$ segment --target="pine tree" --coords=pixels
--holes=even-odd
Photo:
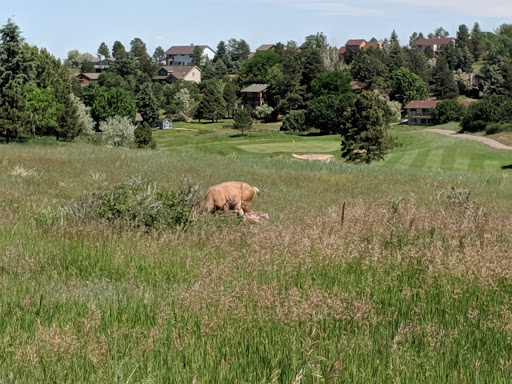
[[[233,117],[235,108],[238,101],[237,92],[237,88],[236,84],[232,81],[230,81],[224,86],[223,96],[226,106],[227,117]]]
[[[29,131],[28,127],[31,121],[31,117],[28,111],[26,103],[26,97],[24,89],[20,83],[13,79],[8,82],[1,90],[0,105],[0,137],[5,138],[7,142],[22,136],[25,132]]]
[[[156,142],[152,135],[152,130],[150,126],[147,122],[142,123],[144,124],[139,124],[134,131],[134,140],[138,148],[145,148],[156,149]]]
[[[195,46],[193,52],[191,56],[192,61],[191,64],[198,67],[202,65],[203,61],[203,48],[199,47],[200,46]]]
[[[24,40],[21,36],[21,32],[18,26],[10,18],[7,23],[0,31],[1,36],[0,53],[0,137],[4,137],[8,141],[17,138],[27,131],[30,131],[30,127],[32,120],[30,112],[26,105],[24,85],[35,76],[35,64],[28,53],[24,48]]]
[[[113,45],[112,52],[112,56],[117,60],[118,60],[125,57],[127,53],[126,54],[126,50],[124,46],[121,42],[117,41],[115,41]]]
[[[110,51],[108,47],[105,43],[106,42],[102,42],[99,47],[97,52],[98,54],[103,56],[106,58],[110,58]]]
[[[226,105],[222,93],[220,89],[219,82],[215,80],[209,80],[201,83],[203,90],[203,97],[199,105],[197,113],[199,119],[211,119],[212,123],[220,117],[222,117],[226,110]]]
[[[152,59],[153,59],[153,63],[160,66],[161,65],[165,63],[166,59],[165,52],[161,46],[158,46],[155,50]]]
[[[142,83],[138,88],[136,94],[136,103],[138,111],[141,115],[144,121],[150,124],[152,124],[159,119],[158,106],[157,101],[152,91],[150,83]]]
[[[485,51],[485,47],[483,43],[483,39],[482,32],[481,32],[479,24],[475,21],[471,34],[471,45],[470,43],[471,52],[473,56],[475,61],[477,61],[484,55]]]
[[[396,145],[394,138],[388,134],[388,127],[385,121],[384,115],[385,101],[379,98],[377,94],[373,92],[364,92],[357,97],[353,107],[348,109],[345,115],[344,125],[341,127],[342,141],[342,155],[347,161],[371,163],[371,161],[383,159],[385,154]]]
[[[458,93],[458,88],[455,82],[453,73],[450,69],[447,62],[446,58],[442,55],[437,61],[432,74],[432,89],[433,93],[436,97],[440,99],[453,98],[457,97]]]
[[[457,48],[463,48],[468,47],[470,38],[469,31],[468,27],[464,24],[463,24],[459,26],[456,37],[457,37],[456,44]]]
[[[224,41],[220,41],[218,45],[217,46],[217,50],[215,56],[213,60],[215,62],[219,60],[224,60],[224,56],[228,55],[227,54],[227,50],[226,45]]]
[[[246,130],[250,130],[252,128],[253,122],[250,112],[246,109],[241,109],[243,110],[237,111],[234,115],[234,129],[240,130],[242,135],[244,135],[244,131]]]

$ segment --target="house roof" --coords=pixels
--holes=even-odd
[[[381,48],[381,43],[383,42],[374,40],[373,41],[367,42],[363,48],[363,50],[366,50],[370,48],[378,49]]]
[[[455,38],[448,37],[448,38],[443,37],[439,37],[439,38],[428,39],[422,38],[419,39],[414,42],[413,46],[432,46],[437,45],[441,46],[442,45],[446,45],[456,40],[455,39]]]
[[[347,41],[346,46],[359,46],[364,43],[366,43],[367,42],[363,39],[352,39]]]
[[[135,117],[135,121],[143,121],[143,119],[140,113],[137,112]]]
[[[243,92],[260,92],[265,91],[268,87],[268,85],[266,84],[252,84],[252,85],[240,91]]]
[[[443,100],[411,100],[404,108],[405,109],[427,108],[426,109],[434,108],[438,102],[440,102]],[[470,101],[463,100],[465,101],[459,100],[458,103],[466,107],[478,101],[474,101],[468,100]]]
[[[363,85],[357,81],[353,80],[350,83],[352,90],[356,91],[361,90],[363,89]]]
[[[161,75],[152,77],[155,80],[165,80],[171,75],[177,79],[182,79],[188,75],[192,70],[196,69],[200,72],[202,71],[196,66],[182,66],[172,65],[170,66],[163,66],[162,65],[161,70],[162,68],[166,70],[168,74],[167,76],[161,76]]]
[[[189,46],[173,46],[168,49],[165,53],[167,55],[191,55],[193,52],[196,46],[192,45],[187,45]],[[199,47],[203,50],[207,48],[214,52],[216,52],[209,47],[210,46],[204,45],[199,45],[198,47]]]
[[[84,77],[90,80],[98,80],[100,73],[80,73],[75,76],[77,77]]]
[[[339,50],[339,54],[345,54],[346,52],[346,47],[341,47]]]
[[[275,45],[273,44],[265,44],[261,45],[258,49],[257,47],[256,52],[263,51],[265,51],[275,48]]]

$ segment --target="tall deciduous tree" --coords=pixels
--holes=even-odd
[[[393,137],[388,134],[388,127],[384,117],[385,101],[379,98],[377,94],[373,92],[365,92],[357,96],[353,107],[349,108],[345,115],[344,123],[341,128],[342,140],[342,156],[348,161],[369,163],[375,160],[383,159],[385,154],[396,145]]]
[[[117,116],[122,117],[126,117],[133,121],[135,119],[136,111],[136,101],[130,93],[122,89],[118,88],[107,89],[103,87],[95,87],[93,91],[93,99],[91,109],[91,115],[97,124],[98,123],[107,119],[107,118]]]

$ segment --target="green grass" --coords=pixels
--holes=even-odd
[[[393,131],[405,145],[392,152],[385,162],[369,165],[353,165],[338,161],[329,164],[292,160],[286,151],[292,143],[315,146],[339,144],[339,138],[268,134],[237,135],[183,131],[155,132],[160,150],[131,150],[77,143],[59,143],[45,139],[0,146],[0,382],[11,383],[273,383],[509,383],[512,378],[511,312],[512,182],[509,171],[487,172],[472,160],[502,152],[476,146],[472,151],[483,151],[477,156],[461,141],[399,125]],[[155,181],[160,188],[173,190],[185,181],[198,184],[203,195],[210,185],[229,180],[243,180],[262,189],[252,208],[270,213],[270,221],[264,225],[248,226],[232,216],[200,217],[187,231],[165,230],[150,232],[101,222],[77,222],[59,207],[99,189],[129,180],[133,174]],[[273,153],[252,153],[239,146],[274,146]],[[34,172],[20,173],[20,167]],[[497,165],[507,162],[498,157]],[[343,202],[346,207],[341,224]]]
[[[402,146],[391,151],[382,161],[375,164],[386,168],[409,169],[436,169],[452,171],[501,172],[501,167],[512,164],[512,152],[494,149],[482,143],[448,137],[434,133],[424,131],[424,127],[416,127],[404,125],[391,127],[390,133],[397,137]],[[243,156],[276,157],[291,157],[291,153],[333,153],[340,162],[340,137],[336,135],[328,136],[301,136],[290,134],[285,135],[252,133],[242,136],[235,131],[224,132],[212,130],[210,134],[200,134],[190,131],[159,131],[155,133],[159,149],[176,152],[200,152],[221,155],[227,155],[234,154]],[[458,130],[457,122],[434,127],[438,129]]]

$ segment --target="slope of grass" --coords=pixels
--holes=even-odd
[[[271,135],[240,137],[196,133],[160,132],[159,143],[169,150],[152,151],[109,148],[76,143],[33,142],[0,146],[0,358],[0,381],[10,383],[76,382],[171,383],[264,383],[277,382],[328,383],[409,382],[436,383],[484,382],[508,383],[512,380],[511,307],[512,181],[507,171],[490,173],[428,169],[417,166],[352,165],[341,162],[326,164],[249,153],[236,148],[240,145],[304,142],[337,143],[337,139]],[[245,180],[263,191],[254,203],[254,209],[268,211],[271,221],[261,226],[245,225],[232,216],[201,217],[186,231],[165,230],[153,233],[99,222],[73,221],[60,206],[102,187],[127,181],[134,174],[154,181],[162,188],[174,189],[184,181],[198,183],[203,194],[210,185],[227,180]],[[421,145],[432,139],[425,132],[396,132],[407,145],[395,152],[422,151]]]

